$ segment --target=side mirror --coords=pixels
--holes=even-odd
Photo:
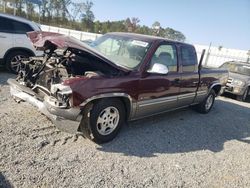
[[[167,66],[166,66],[162,64],[157,63],[153,64],[153,66],[146,72],[151,73],[160,74],[164,75],[168,74],[169,70],[168,70]]]

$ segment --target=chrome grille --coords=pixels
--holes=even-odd
[[[230,84],[232,83],[233,79],[232,78],[228,78],[227,83]]]
[[[226,91],[233,91],[233,89],[232,85],[233,79],[232,78],[228,78],[227,82],[225,87]]]

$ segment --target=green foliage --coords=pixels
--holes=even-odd
[[[94,5],[93,2],[89,1],[87,1],[84,5],[83,7],[84,11],[84,13],[82,15],[82,19],[83,27],[87,29],[87,31],[93,32],[94,28],[94,21],[95,17],[94,14],[91,9],[93,6]]]
[[[2,6],[0,6],[0,12],[5,12],[11,14],[15,14],[43,24],[50,25],[72,29],[104,34],[108,32],[131,32],[149,35],[153,35],[167,38],[171,40],[181,41],[185,41],[185,37],[184,34],[171,28],[162,28],[160,22],[156,21],[153,23],[151,27],[139,24],[140,22],[139,18],[133,17],[122,20],[116,21],[104,21],[106,22],[94,21],[95,17],[92,9],[94,5],[92,1],[80,2],[76,3],[71,0],[40,0],[42,1],[40,6],[31,3],[29,0],[0,0],[0,2],[2,1]],[[16,9],[15,11],[13,8],[7,7],[3,8],[3,4],[7,2],[11,2],[15,5]],[[36,12],[37,8],[39,8],[39,12]]]
[[[177,31],[171,28],[167,28],[165,29],[164,29],[163,33],[163,37],[167,38],[171,40],[181,41],[185,41],[186,38],[185,37],[180,31]]]

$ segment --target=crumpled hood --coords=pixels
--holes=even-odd
[[[124,72],[129,72],[130,70],[124,67],[120,66],[119,66],[110,60],[102,54],[93,48],[82,42],[77,39],[57,33],[40,31],[35,31],[31,32],[28,32],[27,34],[33,44],[33,46],[37,49],[43,50],[47,41],[57,46],[57,48],[73,48],[87,52],[91,54],[101,60],[105,62],[119,70],[123,71]]]

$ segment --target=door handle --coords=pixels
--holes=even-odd
[[[1,36],[0,34],[0,38],[6,38],[6,36]]]

